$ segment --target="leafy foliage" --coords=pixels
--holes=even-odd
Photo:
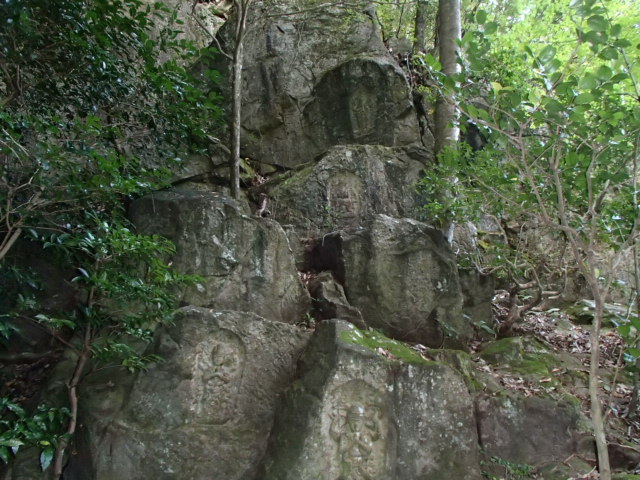
[[[440,219],[477,220],[480,212],[502,218],[529,220],[535,217],[555,224],[562,209],[566,215],[568,228],[580,233],[585,246],[597,242],[615,249],[626,245],[637,227],[636,177],[633,164],[640,124],[640,107],[635,97],[634,70],[638,67],[628,60],[626,48],[632,44],[623,37],[620,25],[608,19],[607,11],[591,2],[575,2],[570,16],[578,36],[571,42],[565,33],[565,57],[555,45],[547,44],[534,51],[531,44],[506,43],[497,37],[498,23],[487,22],[488,12],[480,11],[476,14],[477,28],[468,31],[461,43],[466,48],[463,63],[464,70],[458,79],[463,82],[457,94],[460,109],[467,120],[460,126],[478,128],[489,142],[483,150],[474,152],[466,145],[442,155],[436,170],[427,173],[421,187],[425,197],[432,199],[426,206],[430,218]],[[439,75],[437,61],[428,55],[423,62],[443,89],[454,88],[454,82]],[[555,242],[562,242],[565,234],[560,231]]]
[[[499,480],[503,479],[508,480],[514,480],[528,477],[533,469],[533,467],[527,464],[521,464],[512,462],[496,457],[491,457],[490,462],[504,469],[504,477],[498,477],[487,472],[483,472],[482,476],[490,480]],[[481,464],[487,465],[487,462],[481,462]]]
[[[552,252],[567,247],[573,263],[586,282],[595,304],[595,313],[590,338],[589,396],[601,478],[610,480],[611,474],[598,383],[599,347],[605,300],[620,270],[625,255],[637,255],[640,212],[638,197],[638,155],[640,140],[640,87],[637,80],[638,58],[629,53],[640,48],[638,31],[626,32],[607,7],[607,3],[593,0],[572,0],[570,4],[560,2],[548,11],[555,12],[550,31],[558,24],[568,25],[573,35],[563,34],[566,45],[559,45],[538,29],[539,42],[505,43],[495,35],[501,28],[497,21],[488,22],[489,13],[479,10],[474,17],[479,27],[469,30],[460,42],[465,51],[460,60],[462,74],[445,77],[433,69],[430,74],[440,89],[440,98],[456,97],[458,109],[468,123],[481,131],[489,142],[483,151],[475,154],[453,152],[439,165],[437,177],[455,185],[460,198],[441,206],[439,198],[450,198],[447,189],[433,196],[427,209],[436,215],[462,213],[482,209],[504,218],[522,218],[537,228],[540,224],[556,236],[547,248]],[[531,10],[516,10],[516,21],[522,21]],[[534,9],[533,19],[547,12]],[[428,58],[423,63],[429,69],[434,62]],[[616,6],[630,6],[625,2],[616,2]],[[636,360],[629,348],[627,357]]]
[[[204,82],[216,77],[216,72],[208,71],[197,78],[184,66],[185,59],[209,54],[208,50],[197,51],[189,42],[176,40],[178,31],[169,27],[154,33],[154,18],[170,14],[161,3],[150,4],[135,0],[89,0],[21,1],[7,2],[2,11],[0,41],[4,46],[0,56],[0,101],[4,107],[0,116],[0,234],[4,234],[0,258],[4,256],[14,233],[25,226],[64,230],[75,215],[87,209],[121,209],[122,199],[141,194],[161,184],[167,177],[167,162],[180,163],[181,153],[203,144],[207,134],[215,129],[219,114],[215,95],[203,89]]]
[[[86,222],[77,226],[77,231],[61,234],[53,233],[40,239],[45,250],[51,250],[62,265],[74,265],[78,274],[71,281],[84,299],[80,303],[80,308],[65,316],[54,317],[41,313],[34,315],[42,324],[54,328],[69,327],[74,329],[91,327],[95,341],[91,351],[98,361],[116,362],[132,371],[143,367],[154,357],[143,357],[128,344],[135,338],[144,342],[151,341],[152,329],[158,322],[169,322],[177,303],[174,293],[179,284],[193,281],[192,277],[181,275],[172,270],[164,259],[175,251],[172,243],[160,237],[135,234],[121,221],[106,220],[88,212]],[[100,333],[106,334],[105,338],[96,337]]]
[[[77,348],[77,372],[68,384],[69,398],[77,398],[76,389],[89,359],[131,370],[140,369],[158,358],[141,355],[140,343],[149,341],[155,324],[171,321],[178,286],[194,279],[174,273],[166,262],[174,248],[166,239],[133,233],[125,217],[128,201],[167,184],[171,168],[179,167],[184,156],[206,150],[209,136],[219,128],[220,114],[217,96],[206,87],[218,78],[214,70],[191,72],[187,64],[212,53],[211,49],[200,49],[180,37],[180,23],[163,3],[134,0],[13,0],[5,2],[0,12],[0,156],[0,283],[12,296],[0,301],[0,337],[6,341],[24,321],[36,322],[59,340]],[[4,398],[0,458],[6,462],[21,444],[41,448],[41,466],[56,465],[54,475],[60,475],[62,454],[74,430],[77,411],[73,399],[68,414],[41,407],[31,414],[14,402]],[[65,277],[75,296],[73,305],[52,311],[39,303],[43,283],[36,273],[23,268],[25,247],[32,254],[45,256]],[[68,343],[60,332],[75,332],[82,341]],[[62,436],[60,427],[66,423],[66,433]],[[13,248],[21,238],[22,248]]]
[[[0,398],[0,460],[7,463],[18,451],[23,446],[33,446],[41,449],[40,464],[42,470],[47,469],[51,463],[60,436],[60,432],[68,418],[68,410],[51,408],[42,405],[32,414],[28,414],[22,406],[5,398]]]

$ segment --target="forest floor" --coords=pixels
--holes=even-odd
[[[625,343],[614,327],[604,328],[601,335],[600,356],[600,395],[606,407],[604,412],[607,423],[607,433],[609,444],[614,446],[613,455],[620,454],[624,456],[627,463],[627,474],[640,474],[640,408],[636,401],[634,411],[629,410],[634,401],[633,376],[624,360]],[[512,335],[534,338],[540,341],[552,351],[560,354],[569,355],[583,366],[578,369],[587,375],[590,367],[590,326],[575,323],[568,314],[559,309],[553,309],[546,311],[528,311],[520,323],[514,325]],[[534,396],[548,392],[554,376],[558,370],[557,378],[561,377],[562,364],[552,371],[549,377],[537,378],[529,376],[514,374],[489,365],[477,356],[474,356],[477,368],[489,371],[496,376],[501,386],[507,390],[516,391],[526,396]],[[590,402],[586,385],[564,385],[569,392],[581,401],[583,414],[588,418]],[[493,303],[494,315],[496,319],[505,318],[506,308],[498,303]],[[486,339],[473,341],[471,347],[472,353],[480,353],[487,343]],[[576,477],[570,480],[591,480],[599,478],[595,472],[588,475]]]

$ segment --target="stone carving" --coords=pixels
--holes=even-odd
[[[292,225],[297,229],[301,238],[317,235],[325,235],[328,231],[345,230],[351,231],[368,224],[374,214],[382,213],[394,217],[408,217],[420,207],[412,185],[419,181],[426,162],[431,154],[428,150],[370,145],[349,145],[332,147],[313,165],[298,171],[273,185],[268,185],[269,197],[273,199],[272,218],[283,224]]]
[[[410,97],[407,79],[383,43],[375,16],[368,9],[370,2],[357,0],[348,4],[333,4],[317,9],[300,8],[305,3],[278,0],[271,2],[257,2],[249,13],[248,23],[252,25],[243,41],[247,60],[244,70],[242,98],[242,154],[288,168],[305,164],[334,145],[355,143],[394,146],[420,144],[420,132],[417,119]],[[217,39],[224,50],[232,51],[234,42],[233,21],[220,29]],[[222,55],[211,66],[222,72],[228,71],[228,64]],[[223,98],[231,98],[229,85],[222,82]]]
[[[392,438],[390,434],[391,424],[389,415],[384,407],[383,395],[365,382],[360,380],[352,380],[338,387],[333,394],[335,400],[334,409],[329,415],[330,423],[329,433],[334,445],[334,458],[338,465],[339,479],[350,480],[373,480],[384,478],[389,466],[389,449]]]
[[[429,347],[456,346],[464,344],[470,334],[468,322],[461,315],[462,297],[455,259],[440,232],[423,223],[409,219],[400,219],[385,215],[375,215],[367,231],[357,232],[343,236],[342,251],[345,275],[344,287],[349,303],[360,310],[367,324],[375,328],[381,328],[387,335],[400,340],[424,344]]]
[[[221,329],[214,337],[197,345],[195,351],[192,384],[194,394],[194,401],[192,408],[198,423],[222,424],[227,422],[233,413],[236,402],[246,358],[245,346],[240,338],[234,333],[228,330]]]
[[[338,224],[352,226],[356,226],[362,215],[363,191],[363,183],[362,179],[355,175],[350,173],[345,173],[341,175],[331,178],[328,183],[327,192],[328,203],[331,215],[336,218]]]

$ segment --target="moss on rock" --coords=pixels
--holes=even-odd
[[[373,330],[363,330],[353,327],[353,329],[347,330],[340,333],[341,340],[347,343],[364,347],[391,360],[398,360],[405,363],[420,364],[429,364],[436,363],[423,358],[420,354],[413,350],[405,343],[395,340],[389,338],[379,331]]]

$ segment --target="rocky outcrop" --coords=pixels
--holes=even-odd
[[[311,280],[309,284],[309,291],[313,300],[313,310],[314,318],[318,320],[331,319],[337,318],[348,321],[360,328],[368,328],[359,309],[352,306],[348,301],[345,294],[344,289],[335,279],[331,272],[326,271],[321,273]]]
[[[394,338],[406,341],[419,343],[432,347],[463,345],[471,334],[468,322],[461,316],[462,298],[455,259],[447,247],[441,233],[416,220],[395,218],[384,215],[376,215],[368,230],[345,236],[342,243],[342,256],[344,260],[344,286],[350,303],[360,309],[367,323],[371,326],[381,329]]]
[[[298,5],[288,2],[257,3],[248,22],[251,26],[247,33],[244,44],[246,66],[243,70],[242,150],[244,156],[285,167],[293,167],[310,161],[333,145],[358,143],[394,146],[420,143],[420,131],[404,73],[393,60],[382,41],[373,6],[369,2],[357,2],[348,4]],[[220,42],[224,50],[233,51],[233,25],[227,25],[220,31]],[[218,67],[224,71],[230,67],[224,60]]]
[[[510,339],[491,344],[479,356],[440,347],[464,349],[474,332],[470,325],[490,322],[491,283],[471,274],[459,276],[454,255],[441,232],[413,218],[420,206],[412,188],[434,156],[424,145],[405,76],[383,45],[371,5],[364,3],[266,2],[254,0],[245,41],[242,134],[242,155],[258,166],[252,195],[266,202],[253,216],[248,204],[229,199],[223,186],[227,147],[214,141],[207,155],[191,159],[184,171],[174,173],[175,187],[134,201],[129,212],[138,232],[165,236],[177,245],[170,262],[180,272],[200,277],[180,294],[184,307],[172,326],[159,328],[149,353],[163,359],[135,376],[99,369],[86,379],[81,390],[81,426],[64,478],[68,480],[420,480],[479,479],[493,458],[539,465],[585,451],[581,446],[582,418],[572,396],[562,391],[563,398],[530,398],[521,392],[503,394],[494,373],[501,365],[522,376],[521,382],[551,383],[556,372],[540,363],[560,361],[539,344]],[[43,478],[17,461],[12,472],[13,480]],[[218,38],[224,51],[232,48],[232,25],[225,25]],[[297,325],[317,326],[313,335]]]
[[[420,148],[395,148],[378,145],[348,145],[333,147],[307,167],[273,183],[264,185],[271,199],[273,217],[282,223],[294,225],[301,235],[319,235],[338,230],[348,230],[363,226],[377,213],[397,217],[413,216],[418,208],[414,187],[431,156],[430,151]]]
[[[217,31],[225,21],[224,17],[228,10],[223,1],[201,2],[185,2],[178,0],[164,0],[162,5],[164,16],[154,16],[154,23],[152,31],[153,37],[157,38],[168,33],[164,29],[172,29],[178,40],[185,40],[194,44],[198,48],[205,48],[211,43]],[[156,3],[152,0],[142,0],[142,3],[148,3],[150,7]]]
[[[279,394],[293,379],[297,357],[307,342],[309,334],[299,328],[282,323],[269,321],[254,314],[229,311],[215,312],[205,309],[190,307],[181,311],[174,325],[158,332],[152,353],[162,356],[163,361],[140,373],[129,389],[120,385],[116,388],[105,379],[91,381],[83,392],[83,423],[88,426],[85,435],[85,446],[93,459],[92,472],[81,478],[146,480],[157,479],[201,480],[208,479],[243,480],[254,479],[258,463],[265,450]]]
[[[141,233],[162,235],[176,244],[176,253],[171,260],[173,267],[179,272],[201,277],[194,286],[185,289],[181,300],[186,304],[223,309],[230,309],[256,312],[268,319],[293,323],[300,321],[309,308],[309,296],[299,279],[288,239],[280,225],[272,220],[252,217],[245,214],[239,204],[220,194],[182,189],[176,189],[169,191],[156,192],[133,203],[130,209],[130,217]]]
[[[580,406],[567,401],[559,402],[554,398],[528,397],[515,393],[507,395],[493,396],[482,394],[476,400],[476,419],[478,423],[479,439],[486,457],[503,458],[515,463],[530,465],[542,465],[560,463],[579,453],[581,448],[589,444],[581,441],[581,433],[585,431],[584,418],[580,410]]]
[[[462,308],[463,314],[476,329],[483,329],[486,331],[493,323],[493,314],[491,302],[495,291],[495,280],[493,276],[481,274],[477,270],[459,269],[459,275],[463,304]]]
[[[456,371],[441,363],[425,361],[416,354],[406,353],[409,363],[399,363],[389,351],[366,342],[364,335],[346,322],[330,321],[321,324],[301,362],[301,378],[288,389],[281,404],[260,478],[264,480],[359,479],[378,480],[435,479],[463,478],[471,480],[480,479],[476,432],[470,396],[464,382]]]

